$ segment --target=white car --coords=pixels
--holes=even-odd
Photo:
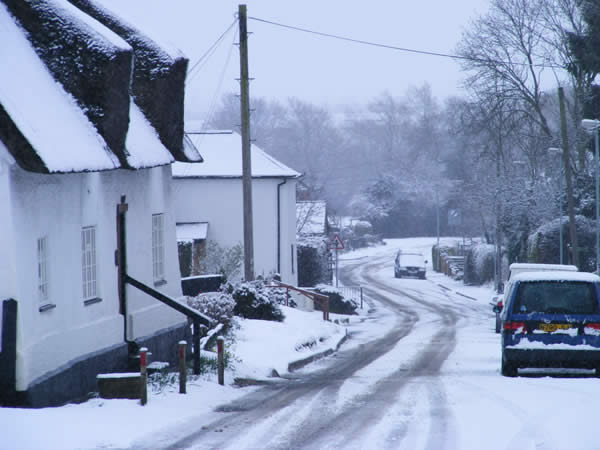
[[[426,279],[426,267],[427,261],[421,253],[408,253],[399,251],[396,256],[395,260],[394,271],[395,278],[400,278],[406,276],[416,277],[422,279]]]

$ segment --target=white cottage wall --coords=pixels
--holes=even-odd
[[[297,285],[297,258],[296,235],[296,180],[292,179],[288,179],[286,183],[280,187],[281,203],[281,240],[282,244],[281,269],[282,281],[293,285]]]
[[[114,262],[114,252],[116,248],[116,207],[124,193],[130,206],[127,217],[128,245],[128,267],[133,276],[148,284],[152,284],[152,255],[151,218],[153,210],[159,210],[168,204],[170,170],[168,166],[138,171],[115,170],[110,172],[54,175],[41,175],[26,172],[16,167],[12,169],[13,179],[11,196],[16,233],[15,238],[17,269],[16,279],[19,308],[17,370],[17,390],[26,390],[31,383],[54,372],[62,370],[77,360],[95,352],[106,350],[123,343],[124,317],[120,315],[117,288],[117,272]],[[155,300],[129,289],[130,310],[134,327],[133,337],[144,336],[183,322],[183,317]],[[98,296],[102,301],[86,305],[83,300],[82,274],[81,232],[83,226],[96,226],[96,233]],[[176,255],[174,223],[168,219],[172,214],[165,218],[165,259],[169,266],[176,265],[177,270],[171,267],[167,271],[167,283],[162,289],[174,296],[181,295]],[[46,236],[48,245],[48,267],[49,297],[47,302],[39,302],[37,287],[37,239]],[[56,305],[42,312],[40,306]],[[146,323],[138,327],[138,317]]]
[[[176,178],[174,189],[176,222],[209,222],[207,239],[229,247],[243,242],[243,211],[241,178]],[[253,179],[252,188],[253,192],[254,246],[254,256],[255,276],[268,275],[277,271],[277,185],[283,181],[278,178]],[[298,278],[291,272],[291,245],[295,245],[295,180],[289,180],[281,189],[281,234],[282,238],[281,251],[281,269],[282,281],[295,284]]]

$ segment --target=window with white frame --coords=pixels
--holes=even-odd
[[[160,213],[161,214],[153,214],[152,219],[152,242],[153,278],[155,283],[164,282],[165,280],[164,251],[164,214]]]
[[[82,283],[84,300],[86,300],[98,297],[97,280],[96,247],[96,229],[95,225],[90,227],[84,227],[82,231]]]
[[[41,303],[47,303],[49,299],[48,268],[48,248],[47,237],[42,237],[37,240],[37,261],[38,275],[37,279],[38,293],[38,298]]]

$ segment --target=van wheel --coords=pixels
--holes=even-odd
[[[503,376],[510,377],[516,377],[518,374],[518,370],[513,364],[506,362],[504,356],[501,361],[501,373]]]

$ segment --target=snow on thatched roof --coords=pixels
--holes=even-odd
[[[219,130],[198,132],[193,128],[185,133],[202,155],[204,162],[200,164],[176,163],[172,165],[173,177],[178,178],[242,178],[242,140],[239,134],[230,130]],[[253,178],[292,178],[299,177],[299,173],[279,162],[255,145],[251,145],[251,166]]]
[[[0,3],[0,57],[10,69],[0,70],[0,138],[16,160],[25,170],[60,172],[113,169],[119,166],[119,161],[71,96],[67,94],[61,85],[56,82],[4,5]],[[65,132],[68,128],[70,137],[65,140]]]
[[[143,96],[131,98],[132,77],[141,66],[161,72],[165,68],[152,57],[134,59],[134,48],[119,35],[65,0],[39,0],[32,2],[17,0],[0,0],[0,56],[11,68],[0,72],[0,139],[19,166],[26,170],[44,173],[57,173],[106,170],[122,167],[135,169],[170,164],[176,156],[187,161],[200,160],[199,154],[192,149],[183,154],[183,114],[172,114],[152,121],[152,108],[142,106]],[[183,94],[170,96],[167,109],[183,109]],[[185,68],[178,87],[183,92]],[[188,62],[181,57],[184,66]]]
[[[170,45],[162,42],[158,45],[155,41],[139,30],[119,17],[99,2],[92,0],[69,0],[69,1],[124,38],[133,49],[135,56],[132,85],[132,92],[137,104],[157,131],[162,142],[171,152],[176,160],[184,162],[200,162],[202,157],[196,152],[191,154],[184,150],[184,128],[183,124],[184,110],[185,79],[189,60],[177,49],[171,48]]]

